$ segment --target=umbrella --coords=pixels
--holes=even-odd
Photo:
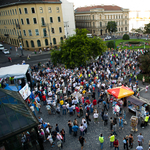
[[[108,89],[107,92],[112,95],[118,99],[119,99],[133,95],[134,93],[130,88],[123,86],[119,87],[113,88],[112,89]]]

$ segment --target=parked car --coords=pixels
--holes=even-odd
[[[5,49],[1,51],[5,54],[10,54],[10,51],[6,49]]]
[[[107,36],[106,35],[105,40],[110,40],[111,38],[111,36]]]
[[[4,47],[1,43],[0,46],[0,50],[4,50]]]

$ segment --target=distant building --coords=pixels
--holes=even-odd
[[[71,3],[66,0],[61,0],[62,2],[61,6],[62,6],[63,19],[64,23],[64,29],[66,38],[69,36],[71,36],[75,34],[75,21],[74,12],[74,8],[73,3]]]
[[[137,10],[130,10],[129,15],[129,31],[131,31],[133,29],[137,29],[142,28],[140,29],[144,30],[145,25],[149,23],[150,23],[150,11],[148,10],[143,11]]]
[[[15,46],[22,47],[25,49],[33,50],[35,49],[39,50],[48,47],[54,47],[59,45],[60,41],[64,39],[64,24],[61,5],[62,2],[59,0],[28,0],[30,1],[22,0],[2,0],[4,1],[0,1],[0,38],[1,42],[2,40]]]
[[[75,10],[75,14],[76,28],[83,29],[81,28],[86,28],[91,33],[94,35],[104,35],[108,34],[108,32],[106,28],[108,22],[111,21],[115,21],[117,24],[117,30],[116,35],[122,35],[129,32],[129,9],[125,9],[118,6],[112,5],[98,5],[94,6],[80,7]]]

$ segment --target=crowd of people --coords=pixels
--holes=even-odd
[[[44,141],[48,140],[52,148],[57,142],[57,146],[63,148],[63,144],[65,141],[65,129],[59,130],[58,123],[52,131],[52,126],[48,123],[44,122],[42,118],[37,116],[41,113],[41,107],[45,107],[49,115],[56,113],[59,116],[63,117],[63,115],[75,116],[74,121],[68,120],[68,126],[69,134],[73,134],[74,137],[80,134],[79,141],[81,144],[81,149],[83,149],[84,144],[85,140],[84,135],[88,132],[88,128],[90,124],[93,119],[95,124],[98,124],[101,119],[104,123],[104,126],[108,125],[108,122],[110,122],[110,129],[111,135],[109,136],[110,142],[110,147],[115,147],[115,149],[119,149],[119,142],[117,138],[116,128],[119,126],[119,129],[124,129],[125,117],[126,115],[124,107],[127,105],[126,98],[122,99],[123,103],[120,104],[115,97],[109,95],[107,92],[107,89],[117,87],[123,85],[131,88],[134,92],[134,96],[139,97],[139,93],[140,89],[138,83],[137,75],[140,71],[137,60],[138,56],[142,53],[139,51],[121,50],[123,51],[107,51],[95,61],[86,66],[82,66],[74,69],[66,69],[62,64],[58,67],[53,66],[50,61],[43,65],[40,62],[36,65],[31,67],[31,71],[32,77],[35,80],[31,95],[27,102],[35,116],[39,118],[39,134],[41,138],[41,148],[44,149],[43,144]],[[133,147],[133,135],[131,134],[128,136],[127,134],[122,140],[124,144],[124,149],[128,149]],[[109,116],[108,111],[113,105],[115,101],[121,108],[118,116],[113,117]],[[143,138],[138,137],[139,146],[137,146],[136,150],[142,150],[142,142]],[[103,148],[104,138],[100,133],[99,138],[101,149]],[[79,123],[78,118],[82,117],[82,121]],[[38,115],[35,111],[36,107],[39,113]],[[143,85],[145,81],[143,78]],[[146,87],[146,91],[149,89]]]

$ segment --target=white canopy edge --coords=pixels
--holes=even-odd
[[[0,78],[4,78],[18,76],[25,76],[26,73],[29,67],[29,64],[24,64],[26,65],[13,65],[5,67],[0,68]]]

